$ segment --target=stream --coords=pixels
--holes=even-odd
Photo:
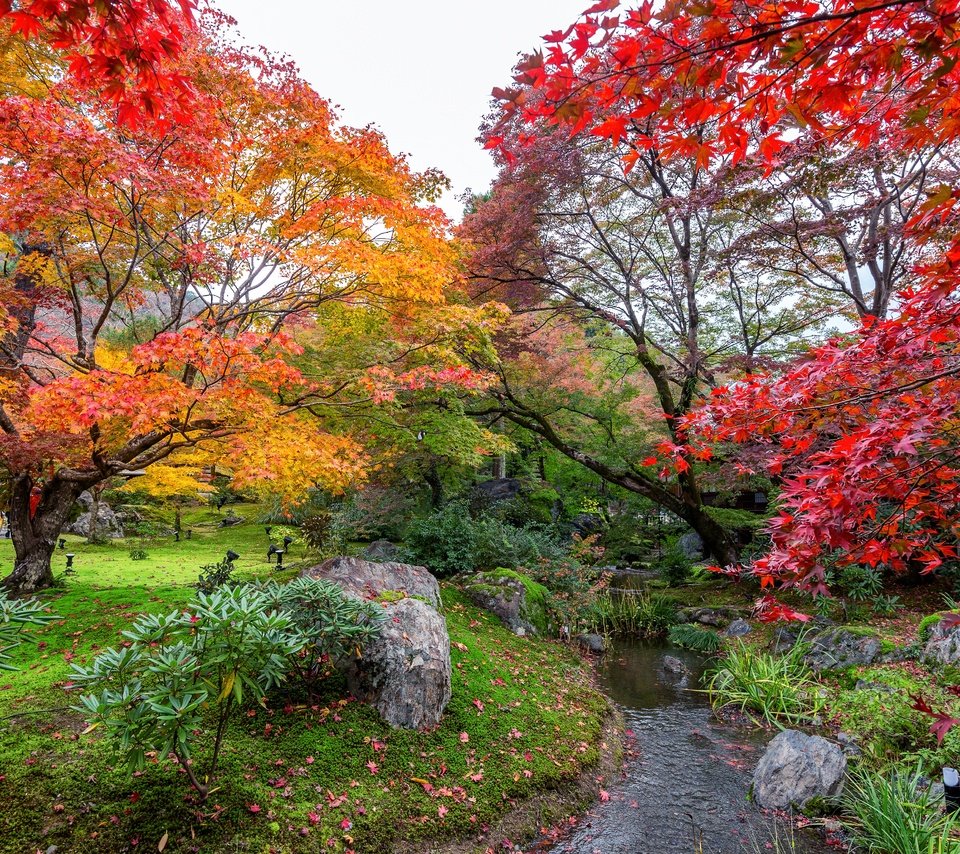
[[[604,785],[610,796],[581,818],[573,834],[547,850],[559,854],[764,854],[768,851],[815,853],[831,851],[814,831],[795,831],[788,825],[762,813],[746,799],[752,771],[772,733],[721,723],[713,717],[706,695],[695,690],[704,666],[702,656],[681,650],[634,641],[620,641],[596,667],[601,687],[622,709],[628,734],[623,776]],[[681,659],[691,672],[679,677],[662,668],[665,654]],[[769,844],[776,836],[782,846]]]

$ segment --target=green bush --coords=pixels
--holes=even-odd
[[[493,517],[472,518],[464,502],[452,502],[439,510],[409,524],[403,549],[404,559],[427,566],[436,574],[442,577],[465,571],[483,570],[496,567],[517,568],[529,568],[544,560],[561,560],[566,554],[555,533],[549,526],[533,525],[519,528]]]
[[[675,541],[668,548],[659,562],[657,568],[660,575],[671,587],[679,586],[691,578],[693,563],[684,553]]]
[[[233,562],[225,559],[217,563],[202,566],[198,581],[194,586],[197,591],[205,593],[211,593],[217,589],[231,584],[233,580],[232,576],[234,569]]]
[[[750,712],[775,725],[785,722],[792,725],[809,722],[823,710],[825,703],[817,683],[803,660],[808,648],[805,643],[798,643],[785,655],[772,655],[740,642],[733,646],[728,654],[707,677],[707,688],[712,704],[718,708],[733,706],[744,712]]]
[[[104,651],[87,667],[75,666],[71,679],[85,691],[77,708],[93,727],[102,726],[132,772],[144,768],[148,751],[163,760],[173,755],[195,789],[205,798],[209,791],[231,720],[242,706],[260,702],[293,671],[306,678],[318,678],[327,656],[354,650],[379,631],[380,608],[346,596],[332,584],[303,577],[290,584],[243,584],[197,595],[189,605],[165,615],[144,615],[124,635],[130,645]],[[197,756],[200,743],[210,745],[202,774]]]
[[[55,619],[59,619],[58,615],[43,610],[46,606],[36,599],[9,599],[4,591],[0,587],[0,670],[12,671],[18,669],[12,662],[11,651],[22,644],[29,636],[29,632],[34,628],[43,626]]]
[[[366,643],[378,634],[384,615],[383,609],[377,604],[346,595],[339,586],[331,582],[304,577],[300,577],[287,583],[278,583],[271,579],[256,586],[265,595],[269,606],[287,615],[295,629],[313,640],[292,659],[291,668],[308,690],[315,691],[319,682],[330,673],[330,662],[342,656],[358,653]]]
[[[102,726],[132,771],[144,768],[148,751],[163,760],[173,755],[195,789],[205,798],[215,774],[230,717],[246,702],[264,700],[267,691],[284,680],[294,655],[312,640],[296,629],[290,617],[271,608],[265,593],[239,586],[200,594],[187,609],[179,609],[163,616],[145,614],[124,634],[130,645],[100,653],[88,667],[75,667],[71,680],[86,690],[77,707],[92,727]],[[199,738],[212,737],[213,742],[203,775],[195,758]]]
[[[452,575],[462,571],[472,571],[476,566],[476,531],[465,504],[455,501],[429,515],[410,524],[407,531],[403,550],[404,558],[410,562],[425,565],[440,577]]]
[[[958,826],[955,817],[942,814],[931,793],[931,788],[918,767],[913,773],[895,772],[885,775],[860,768],[851,774],[845,787],[843,798],[844,810],[851,820],[858,849],[879,854],[957,854],[960,850],[960,843],[951,835]]]
[[[722,646],[722,639],[714,632],[696,625],[688,624],[680,624],[671,627],[668,633],[668,639],[672,644],[698,652],[713,654],[719,651]]]

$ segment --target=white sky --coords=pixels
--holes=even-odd
[[[459,0],[377,0],[328,2],[320,0],[214,0],[217,6],[237,19],[243,41],[290,55],[319,94],[340,105],[344,122],[353,125],[377,124],[385,133],[393,151],[409,153],[414,168],[439,167],[454,184],[442,205],[450,216],[458,220],[462,208],[455,198],[467,188],[480,191],[488,186],[495,172],[490,157],[475,141],[480,120],[487,111],[492,87],[508,83],[517,55],[538,47],[542,34],[569,26],[589,4],[591,0]]]

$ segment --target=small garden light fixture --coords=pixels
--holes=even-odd
[[[72,574],[76,572],[73,566],[73,562],[75,555],[74,553],[66,553],[66,563],[65,574]]]
[[[231,549],[226,552],[225,559],[227,563],[232,563],[236,560],[240,558],[240,555]]]
[[[275,553],[276,553],[277,563],[277,569],[282,568],[283,564],[283,560],[284,550],[282,549],[277,549]]]
[[[66,542],[64,538],[60,537],[58,541],[58,546],[60,550],[64,550]]]
[[[267,551],[267,559],[268,563],[272,563],[272,557],[282,550],[275,544],[271,543]]]

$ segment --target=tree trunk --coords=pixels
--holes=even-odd
[[[437,468],[436,461],[431,461],[429,466],[425,475],[425,479],[431,490],[431,508],[435,510],[441,508],[443,501],[443,489],[442,482]]]
[[[9,521],[15,554],[13,571],[1,583],[9,596],[30,595],[51,585],[54,579],[51,564],[51,559],[56,543],[70,510],[83,487],[78,484],[54,479],[43,487],[40,503],[32,517],[30,511],[30,496],[35,482],[29,475],[20,475],[14,479],[11,490]]]
[[[688,512],[680,515],[702,539],[705,553],[710,555],[723,567],[737,565],[740,561],[736,542],[718,522],[708,514],[703,505],[688,508]]]

